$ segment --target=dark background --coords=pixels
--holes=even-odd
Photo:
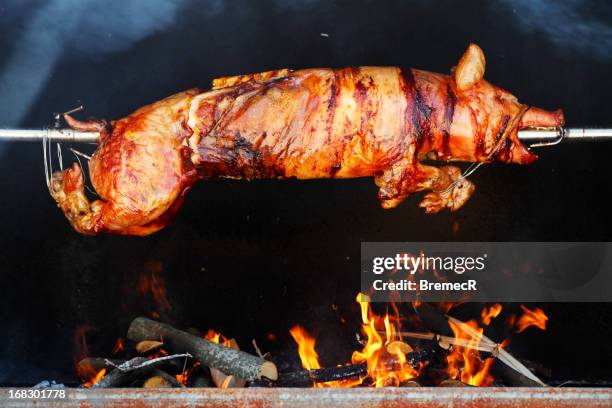
[[[480,169],[472,178],[478,189],[467,205],[455,214],[423,215],[416,196],[390,212],[380,209],[373,180],[218,182],[200,183],[191,191],[174,225],[150,237],[82,236],[72,231],[45,189],[41,145],[1,143],[0,158],[0,384],[28,384],[44,379],[74,381],[75,332],[86,332],[90,354],[108,356],[116,338],[124,336],[130,320],[140,314],[159,313],[163,319],[182,327],[215,328],[237,339],[246,349],[254,337],[265,351],[293,350],[287,331],[299,323],[318,336],[318,349],[325,366],[348,361],[360,320],[354,298],[359,288],[359,250],[361,241],[610,241],[610,144],[563,145],[541,150],[541,160],[528,167],[492,165]],[[609,2],[535,0],[507,1],[220,1],[9,1],[0,2],[0,126],[41,127],[51,123],[51,114],[84,104],[88,115],[114,119],[175,92],[195,86],[207,88],[214,77],[272,69],[360,65],[394,65],[448,73],[470,41],[480,44],[487,57],[486,79],[516,94],[522,102],[548,109],[563,108],[569,125],[612,126],[612,7]],[[512,341],[516,351],[553,368],[557,378],[600,378],[608,373],[612,356],[611,304],[540,304],[550,317],[548,331],[529,329]],[[165,287],[169,306],[156,303],[150,291],[137,289],[142,274],[155,277]],[[481,305],[460,305],[457,317],[477,317]],[[520,309],[510,303],[502,316]],[[267,333],[276,333],[277,341],[266,341]],[[65,163],[75,161],[64,149]]]

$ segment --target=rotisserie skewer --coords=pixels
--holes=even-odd
[[[518,130],[518,140],[532,148],[553,145],[563,142],[597,142],[612,141],[612,128],[594,128],[563,127],[556,129],[538,128]],[[89,131],[79,131],[68,128],[54,129],[56,128],[36,129],[4,129],[0,128],[0,141],[10,141],[39,142],[46,139],[51,142],[83,143],[92,144],[98,144],[101,132]]]

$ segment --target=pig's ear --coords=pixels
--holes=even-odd
[[[482,79],[485,71],[485,57],[481,48],[477,45],[472,43],[468,47],[462,56],[454,72],[454,77],[457,88],[462,92],[471,88]]]

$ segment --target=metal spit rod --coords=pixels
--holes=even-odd
[[[83,143],[97,143],[100,135],[99,132],[94,132],[78,131],[67,128],[60,129],[52,128],[46,129],[0,129],[0,141],[43,141],[46,137],[49,141]]]
[[[555,129],[526,129],[518,131],[518,136],[521,141],[531,147],[539,147],[555,145],[565,141],[570,142],[579,142],[586,141],[590,142],[601,141],[612,141],[612,128],[559,128]]]
[[[518,135],[519,139],[531,147],[538,147],[554,145],[563,142],[586,141],[590,142],[599,141],[612,141],[612,128],[560,128],[556,129],[529,129],[519,130]],[[41,141],[46,138],[50,141],[63,142],[86,143],[97,143],[99,138],[99,132],[92,132],[78,131],[66,128],[60,129],[50,128],[48,129],[0,129],[0,141]]]

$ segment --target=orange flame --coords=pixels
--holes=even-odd
[[[315,349],[315,338],[309,335],[309,333],[303,328],[299,326],[296,326],[290,329],[290,333],[298,346],[298,353],[302,363],[303,368],[310,370],[322,368],[321,367],[318,360],[318,355]]]
[[[310,370],[321,368],[318,358],[318,354],[315,349],[316,340],[305,329],[298,325],[297,325],[290,329],[290,333],[294,340],[298,346],[298,353],[303,368]],[[337,387],[341,387],[345,388],[355,386],[361,383],[361,379],[351,379],[347,380],[333,381],[321,383],[315,383],[314,387],[318,388]]]
[[[542,309],[536,308],[533,310],[528,309],[528,308],[521,304],[520,306],[524,313],[518,320],[515,327],[516,332],[519,333],[523,331],[530,326],[534,326],[542,330],[546,330],[546,323],[548,319],[547,315],[543,311]]]
[[[210,328],[204,337],[205,339],[217,344],[220,344],[226,347],[230,347],[230,339],[227,338],[220,333]]]
[[[97,383],[104,377],[106,373],[106,369],[104,368],[103,368],[90,380],[84,383],[83,386],[87,388],[91,387]]]
[[[398,385],[403,381],[414,378],[418,375],[418,371],[407,363],[406,356],[402,351],[394,349],[392,354],[387,351],[387,345],[395,340],[402,340],[396,324],[400,319],[398,310],[393,304],[394,317],[387,313],[382,317],[374,314],[370,307],[368,295],[359,293],[356,300],[360,304],[362,321],[362,331],[367,339],[362,350],[353,352],[351,360],[352,364],[362,364],[366,362],[368,375],[363,378],[315,384],[315,387],[352,387],[362,384],[366,379],[371,386],[380,387]],[[317,369],[321,367],[315,347],[316,341],[311,335],[300,326],[295,326],[289,331],[298,346],[298,352],[304,369]]]
[[[490,385],[493,381],[493,377],[488,373],[494,358],[488,358],[483,362],[477,350],[482,337],[474,337],[469,334],[457,324],[450,320],[449,323],[456,339],[467,341],[468,343],[467,347],[458,346],[458,345],[453,346],[451,353],[447,356],[447,371],[450,378],[462,381],[463,383],[475,386],[485,386]],[[481,335],[483,331],[474,320],[464,323],[474,329]]]
[[[481,320],[484,325],[488,326],[491,322],[493,318],[495,318],[501,313],[502,309],[502,305],[498,303],[491,306],[490,308],[484,307],[481,313]]]
[[[195,362],[191,367],[187,367],[183,373],[175,375],[175,378],[180,382],[185,385],[188,385],[188,382],[189,378],[194,371],[200,366],[200,362]]]
[[[385,347],[392,341],[401,338],[395,322],[399,320],[399,313],[395,307],[396,317],[391,318],[387,312],[384,317],[376,316],[370,309],[369,296],[359,293],[356,300],[361,306],[362,330],[367,338],[366,343],[361,351],[354,351],[352,357],[352,364],[367,362],[368,376],[372,381],[372,385],[377,387],[397,385],[401,382],[416,377],[419,373],[410,364],[406,364],[406,355],[397,349],[397,354],[390,354]],[[378,331],[384,329],[384,339]]]

